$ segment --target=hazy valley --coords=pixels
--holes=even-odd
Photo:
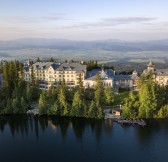
[[[123,65],[129,67],[133,66],[135,67],[141,65],[143,66],[147,62],[152,59],[158,66],[163,67],[167,67],[166,63],[168,62],[168,40],[164,40],[137,42],[139,41],[131,42],[119,40],[112,40],[90,41],[76,41],[59,39],[28,38],[26,39],[21,39],[9,41],[0,41],[0,59],[17,59],[23,61],[29,59],[27,58],[36,59],[38,56],[42,59],[48,59],[52,56],[56,61],[73,60],[98,60],[102,64],[114,65],[121,68]]]

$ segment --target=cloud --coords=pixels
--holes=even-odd
[[[111,27],[120,25],[131,24],[137,24],[142,23],[149,22],[157,20],[157,18],[145,17],[116,17],[114,18],[108,18],[100,19],[99,21],[90,23],[81,23],[67,26],[63,26],[60,28],[82,28],[80,29],[88,28],[92,28],[107,27]]]
[[[138,38],[142,37],[146,38],[147,34],[150,39],[155,36],[159,38],[163,37],[164,39],[166,36],[168,31],[167,27],[168,21],[163,19],[151,17],[113,17],[97,19],[97,21],[86,21],[81,22],[74,19],[67,19],[67,15],[56,13],[42,16],[26,17],[22,16],[18,16],[0,17],[1,20],[0,25],[0,39],[5,39],[23,37],[30,37],[28,36],[37,37],[52,37],[72,39],[82,39],[80,38],[89,39],[96,39],[117,38],[128,37],[127,39],[132,36],[133,37]]]
[[[65,19],[65,15],[60,13],[54,13],[56,14],[51,14],[44,16],[31,16],[33,17],[27,16],[6,16],[2,17],[2,16],[0,17],[1,21],[1,24],[3,20],[3,23],[12,23],[10,22],[15,23],[41,23],[51,21],[58,21],[64,19]]]
[[[147,22],[152,21],[157,19],[158,18],[144,17],[120,17],[116,18],[107,18],[102,20],[102,24],[103,22],[106,26],[106,24],[109,24],[112,25],[110,24],[114,25],[123,24],[138,23]]]
[[[58,29],[86,29],[91,28],[91,29],[111,27],[122,25],[135,24],[141,24],[154,22],[158,18],[146,17],[116,17],[100,19],[94,22],[79,22],[74,23],[74,20],[68,21],[66,21],[71,19],[67,19],[66,15],[64,14],[58,13],[54,13],[52,14],[41,16],[31,16],[33,17],[27,16],[10,16],[0,17],[1,21],[0,24],[3,25],[7,25],[7,24],[11,26],[11,25],[22,26],[29,24],[43,23],[49,26],[50,26],[54,25],[49,23],[57,22],[63,20],[68,25],[64,25],[61,23],[55,27]]]

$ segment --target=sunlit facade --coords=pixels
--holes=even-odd
[[[77,86],[79,78],[80,76],[83,82],[86,76],[86,65],[83,65],[79,63],[62,63],[44,62],[37,62],[28,68],[24,68],[24,80],[30,82],[32,77],[32,72],[34,78],[38,83],[39,88],[42,89],[48,89],[52,86],[57,87],[55,86],[62,84],[60,83],[65,82],[67,86],[72,87]]]

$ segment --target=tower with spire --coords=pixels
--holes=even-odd
[[[154,72],[155,66],[151,60],[147,66],[147,71],[150,72],[150,71]]]

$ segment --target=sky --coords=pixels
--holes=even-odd
[[[116,39],[126,40],[130,41],[135,40],[151,40],[168,39],[168,0],[0,0],[0,40],[8,40],[24,38],[54,38],[59,39],[82,40],[93,40]]]

